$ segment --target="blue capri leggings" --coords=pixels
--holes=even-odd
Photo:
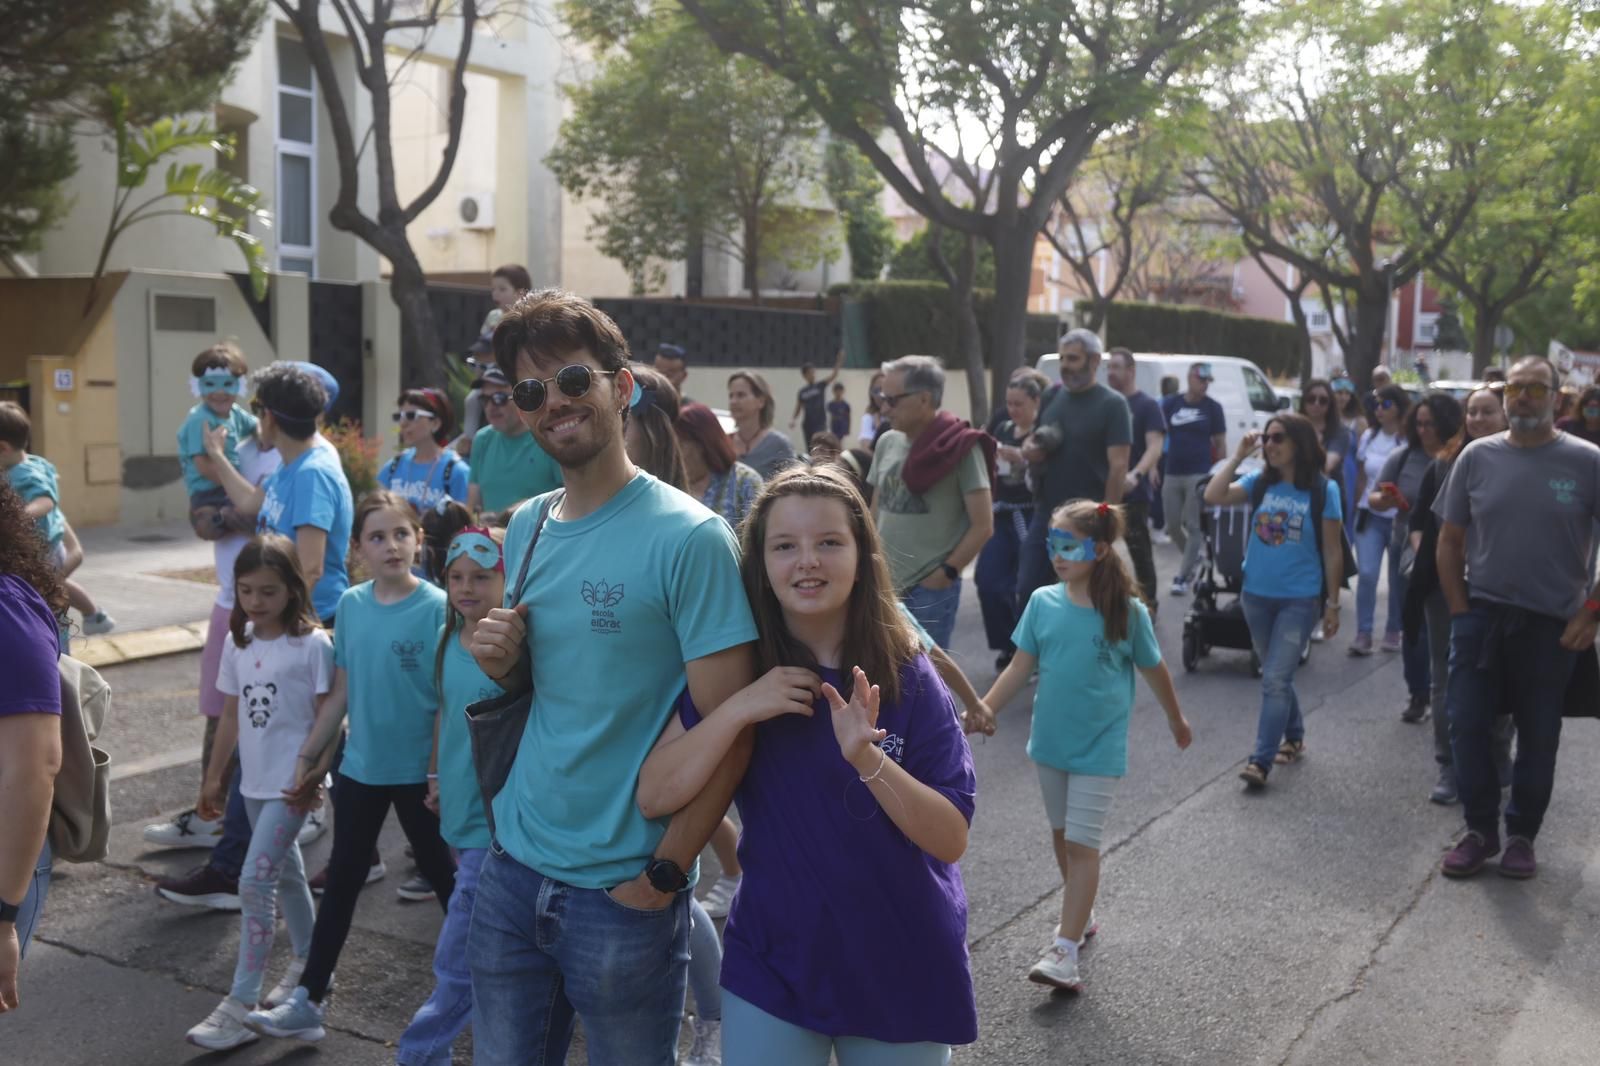
[[[1053,830],[1063,832],[1067,841],[1100,851],[1106,818],[1119,782],[1119,778],[1070,773],[1036,762],[1047,817]]]
[[[724,989],[723,994],[722,1054],[724,1066],[827,1066],[831,1055],[836,1055],[838,1066],[947,1066],[951,1056],[950,1045],[930,1043],[891,1043],[856,1037],[833,1037],[796,1026],[765,1012]]]

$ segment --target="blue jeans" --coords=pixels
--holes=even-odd
[[[1289,598],[1264,597],[1245,592],[1241,599],[1253,646],[1262,668],[1262,701],[1254,750],[1249,761],[1269,771],[1282,741],[1300,742],[1304,739],[1305,725],[1292,681],[1303,651],[1318,620],[1320,605],[1319,597]]]
[[[428,999],[418,1010],[397,1043],[396,1061],[399,1066],[450,1066],[452,1044],[473,1018],[473,1000],[468,955],[468,941],[481,870],[488,849],[472,848],[458,851],[455,885],[438,938],[433,960],[435,987]]]
[[[691,957],[688,974],[688,982],[695,1001],[695,1012],[698,1019],[710,1022],[720,1022],[722,1015],[722,991],[720,985],[720,974],[723,954],[721,942],[712,919],[705,907],[691,895]]]
[[[723,1066],[766,1066],[771,1063],[786,1066],[826,1066],[836,1054],[839,1066],[946,1066],[951,1056],[951,1046],[929,1042],[891,1043],[859,1037],[834,1037],[808,1030],[779,1019],[729,992],[725,994],[727,1010],[722,1032]]]
[[[23,899],[14,926],[20,945],[21,956],[26,958],[29,942],[44,908],[49,888],[53,858],[51,848],[47,837],[35,867],[35,871],[26,894]]]
[[[901,598],[906,607],[940,648],[948,648],[953,637],[963,580],[958,578],[947,589],[933,590],[917,585],[905,590]]]
[[[1374,631],[1378,581],[1389,546],[1392,533],[1393,519],[1368,512],[1362,516],[1363,528],[1357,533],[1355,547],[1358,563],[1357,608],[1357,634],[1370,636]],[[1404,600],[1397,598],[1397,586],[1391,573],[1386,621],[1386,633],[1400,633]]]
[[[212,869],[230,880],[237,880],[240,876],[252,836],[251,824],[245,802],[240,791],[240,771],[236,768],[230,785],[223,823],[223,835],[212,850],[207,862]]]
[[[1012,652],[1011,635],[1019,618],[1016,602],[1016,589],[1021,545],[1026,534],[1033,508],[1005,509],[997,507],[994,512],[994,532],[979,554],[974,575],[988,646],[992,650],[999,652]]]
[[[1452,617],[1448,693],[1452,754],[1467,826],[1493,840],[1498,840],[1500,787],[1496,766],[1498,713],[1508,707],[1516,726],[1517,740],[1510,799],[1504,814],[1507,834],[1535,839],[1552,794],[1556,758],[1561,734],[1563,701],[1578,654],[1559,647],[1565,621],[1474,600],[1467,613]]]
[[[477,1066],[551,1066],[565,1062],[576,1018],[584,1020],[589,1062],[595,1066],[671,1066],[675,1062],[689,965],[690,917],[687,891],[662,910],[639,910],[620,904],[605,890],[577,888],[546,877],[518,862],[493,843],[481,874],[468,944],[474,1002],[474,1060]]]
[[[245,864],[238,883],[241,912],[241,945],[230,995],[250,1007],[257,1003],[274,938],[277,915],[281,911],[289,931],[294,957],[303,961],[309,953],[315,919],[314,903],[296,837],[307,815],[291,810],[285,800],[243,800],[253,828]]]

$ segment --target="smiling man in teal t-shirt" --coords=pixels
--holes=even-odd
[[[725,521],[697,501],[632,466],[624,445],[624,426],[635,392],[626,342],[612,321],[579,296],[548,289],[527,295],[505,314],[495,332],[496,359],[516,384],[516,403],[537,444],[560,465],[565,484],[537,543],[524,588],[515,580],[539,522],[541,498],[524,505],[511,520],[506,537],[507,607],[494,610],[475,630],[472,651],[484,673],[514,690],[531,674],[534,701],[508,781],[492,803],[496,837],[483,868],[470,936],[476,1054],[488,1061],[521,1061],[533,1047],[555,1062],[563,1059],[575,1016],[583,1017],[591,1062],[673,1062],[686,987],[690,893],[697,856],[725,812],[750,756],[750,737],[741,737],[700,796],[678,811],[647,819],[637,806],[638,773],[686,684],[697,706],[715,707],[753,680],[755,627],[740,579],[738,548]]]

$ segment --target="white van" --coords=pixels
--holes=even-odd
[[[1246,431],[1259,431],[1273,414],[1287,407],[1289,398],[1278,396],[1264,373],[1253,362],[1239,357],[1135,353],[1136,383],[1139,389],[1159,401],[1161,397],[1160,380],[1168,375],[1178,379],[1180,391],[1187,388],[1189,366],[1202,362],[1211,364],[1214,376],[1207,393],[1222,406],[1228,422],[1227,445],[1230,455]],[[1053,383],[1059,380],[1059,353],[1051,352],[1039,357],[1035,366]],[[1101,384],[1106,382],[1106,365],[1103,357],[1098,375]]]

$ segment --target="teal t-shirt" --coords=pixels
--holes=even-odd
[[[1113,644],[1105,639],[1104,619],[1094,609],[1073,604],[1067,597],[1065,584],[1059,583],[1034,591],[1011,638],[1017,648],[1038,659],[1039,678],[1027,751],[1032,760],[1068,773],[1113,777],[1125,776],[1127,765],[1127,736],[1134,697],[1135,667],[1154,667],[1162,658],[1146,607],[1136,598],[1130,599],[1129,638]]]
[[[323,572],[312,592],[314,611],[322,620],[332,616],[349,584],[345,561],[351,539],[354,503],[337,451],[319,436],[309,448],[292,462],[280,467],[263,483],[264,499],[258,518],[258,531],[273,531],[294,540],[297,527],[310,526],[327,532]]]
[[[446,593],[425,580],[405,599],[393,604],[378,603],[371,581],[349,588],[338,602],[334,638],[335,665],[347,672],[349,733],[341,773],[367,785],[421,784],[426,781],[439,700],[434,684],[434,662],[446,608]]]
[[[1323,561],[1317,547],[1315,526],[1311,524],[1310,513],[1312,501],[1310,491],[1296,488],[1292,482],[1278,481],[1267,488],[1261,505],[1252,516],[1244,562],[1244,590],[1254,595],[1276,598],[1321,597],[1324,572]],[[1339,484],[1329,478],[1322,517],[1339,522],[1342,514]],[[1248,495],[1260,477],[1262,471],[1253,471],[1238,480]]]
[[[503,695],[501,688],[482,672],[473,656],[461,646],[459,629],[447,638],[440,679],[443,696],[439,734],[437,767],[439,790],[441,833],[445,841],[457,849],[486,848],[490,845],[490,833],[476,773],[465,710],[473,703]]]
[[[50,512],[35,520],[41,535],[52,548],[63,538],[65,529],[65,521],[61,506],[57,472],[53,464],[40,456],[29,454],[8,470],[8,478],[11,486],[25,504],[41,496],[47,496],[57,504]]]
[[[430,464],[416,461],[414,449],[407,449],[379,469],[378,479],[381,486],[407,499],[420,514],[434,508],[446,498],[465,503],[467,498],[468,464],[452,449],[444,449]]]
[[[240,465],[237,451],[238,443],[256,435],[258,428],[258,418],[236,404],[230,410],[228,416],[219,416],[202,401],[190,409],[177,434],[180,463],[187,493],[191,496],[221,487],[218,483],[199,474],[194,457],[204,454],[203,432],[219,425],[226,425],[229,431],[223,449],[226,460],[237,469]]]
[[[530,431],[510,437],[491,426],[484,426],[473,437],[469,483],[479,485],[482,498],[482,508],[487,511],[499,511],[518,503],[561,487],[563,479],[559,466],[538,444]]]
[[[668,819],[646,820],[635,803],[638,773],[686,684],[685,663],[756,640],[756,630],[741,582],[737,542],[725,521],[691,497],[641,472],[599,510],[573,521],[549,520],[533,556],[524,593],[535,700],[508,783],[494,801],[498,843],[517,861],[548,877],[582,888],[608,888],[637,876],[654,853]],[[509,523],[505,543],[506,568],[514,581],[538,518],[538,500],[521,507]],[[507,607],[516,605],[517,589],[507,587]]]

